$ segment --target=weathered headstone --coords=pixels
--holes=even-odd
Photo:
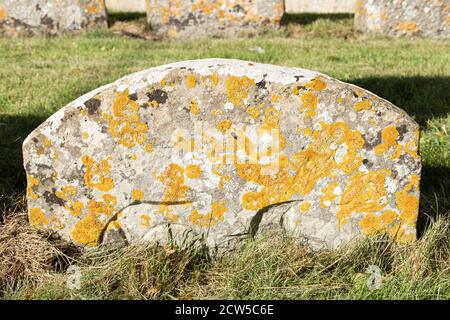
[[[355,0],[286,0],[286,11],[290,13],[353,13],[355,5]]]
[[[148,22],[154,34],[161,37],[176,38],[198,38],[206,36],[212,36],[229,37],[241,32],[255,32],[266,29],[272,29],[277,28],[284,13],[284,0],[258,0],[260,1],[246,0],[233,1],[227,0],[147,0],[147,14]]]
[[[433,38],[450,39],[450,0],[357,0],[355,11],[355,25],[358,30],[385,34],[393,36],[421,36]]]
[[[401,243],[415,240],[421,164],[418,152],[419,126],[401,109],[365,90],[313,71],[225,59],[206,59],[169,64],[136,73],[86,94],[57,112],[29,135],[23,146],[24,160],[28,181],[27,197],[30,224],[55,231],[68,240],[80,245],[93,246],[123,238],[130,242],[145,240],[167,241],[169,235],[178,242],[184,238],[203,237],[210,247],[227,248],[242,236],[261,233],[268,228],[282,228],[290,234],[313,245],[334,247],[358,236],[385,233]]]
[[[42,33],[51,34],[56,34],[65,31],[71,31],[90,28],[107,26],[106,15],[104,0],[5,0],[0,0],[0,33],[4,33],[9,35]]]

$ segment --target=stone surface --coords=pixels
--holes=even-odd
[[[357,0],[355,12],[355,26],[359,30],[385,34],[393,36],[420,36],[443,39],[450,39],[450,0]]]
[[[6,0],[0,0],[0,32],[8,35],[41,33],[52,34],[56,34],[65,31],[72,31],[89,28],[107,26],[106,15],[104,0]]]
[[[148,21],[153,33],[161,37],[176,38],[198,38],[208,36],[229,37],[241,32],[253,33],[268,29],[277,28],[284,13],[284,0],[260,0],[256,1],[250,0],[146,0]]]
[[[353,13],[355,6],[355,0],[286,0],[286,11],[290,13],[302,13],[306,12],[311,13]]]
[[[146,0],[125,0],[127,1],[121,0],[106,0],[106,8],[113,11],[120,12],[140,12],[145,13],[146,11]]]
[[[208,59],[175,63],[142,71],[90,92],[58,111],[27,137],[23,149],[28,182],[27,194],[30,224],[55,231],[68,240],[83,246],[92,246],[121,239],[134,242],[142,239],[168,241],[169,234],[175,240],[204,238],[210,248],[229,248],[241,237],[260,234],[267,229],[280,229],[314,246],[335,247],[358,236],[386,233],[401,243],[413,241],[416,236],[421,163],[418,153],[419,126],[401,109],[365,90],[313,71],[225,59]]]

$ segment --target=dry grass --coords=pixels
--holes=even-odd
[[[40,284],[47,280],[51,273],[65,268],[70,262],[74,260],[80,251],[66,242],[53,238],[51,234],[42,233],[29,225],[27,219],[26,214],[22,212],[6,211],[2,215],[4,220],[0,224],[0,293],[5,290],[13,290],[17,287],[26,284],[32,286]],[[23,197],[16,201],[16,207],[23,207]]]

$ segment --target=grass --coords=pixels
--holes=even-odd
[[[0,39],[0,298],[48,299],[91,298],[109,299],[138,298],[152,299],[195,298],[251,298],[420,299],[450,299],[449,248],[450,166],[450,42],[425,39],[394,39],[357,33],[353,30],[351,15],[287,15],[282,29],[254,37],[169,42],[146,40],[122,36],[112,31],[94,31],[79,35],[67,35],[57,38],[44,37]],[[22,163],[21,144],[30,132],[58,109],[85,93],[135,71],[175,61],[209,57],[234,58],[317,70],[344,81],[356,84],[385,98],[407,111],[421,125],[421,152],[423,167],[418,228],[420,239],[410,246],[397,246],[384,239],[367,240],[336,251],[311,252],[288,239],[248,241],[235,253],[213,260],[203,252],[189,248],[165,248],[143,245],[120,248],[103,248],[86,254],[45,234],[41,234],[27,226],[23,196],[26,184]],[[65,269],[69,263],[77,263],[82,269],[83,278],[81,290],[69,291],[65,285]],[[381,290],[370,291],[366,284],[366,267],[376,263],[382,270],[384,284]],[[125,15],[111,15],[110,25],[133,23],[142,24],[144,20],[141,16]]]

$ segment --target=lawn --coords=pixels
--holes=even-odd
[[[280,30],[253,37],[245,36],[233,39],[207,39],[198,41],[153,41],[123,35],[130,33],[107,30],[52,38],[44,37],[0,39],[0,298],[58,299],[79,298],[165,298],[268,298],[409,299],[450,299],[449,229],[450,193],[450,42],[425,39],[391,39],[386,37],[361,34],[353,30],[351,15],[287,15]],[[83,94],[133,72],[176,61],[212,57],[233,58],[316,70],[341,80],[358,85],[392,102],[410,114],[421,126],[420,150],[423,164],[419,222],[419,240],[410,246],[397,246],[382,238],[363,241],[335,251],[311,252],[287,239],[248,241],[239,250],[219,259],[212,259],[203,253],[187,248],[157,248],[150,246],[98,249],[87,254],[50,236],[38,233],[26,224],[24,195],[26,184],[22,161],[21,145],[28,134],[54,112]],[[71,291],[65,288],[65,267],[74,261],[83,267],[83,284],[81,290]],[[373,263],[381,267],[384,284],[381,290],[368,290],[366,268]],[[138,15],[115,14],[110,16],[110,24],[124,24],[123,28],[138,26],[145,19]]]

